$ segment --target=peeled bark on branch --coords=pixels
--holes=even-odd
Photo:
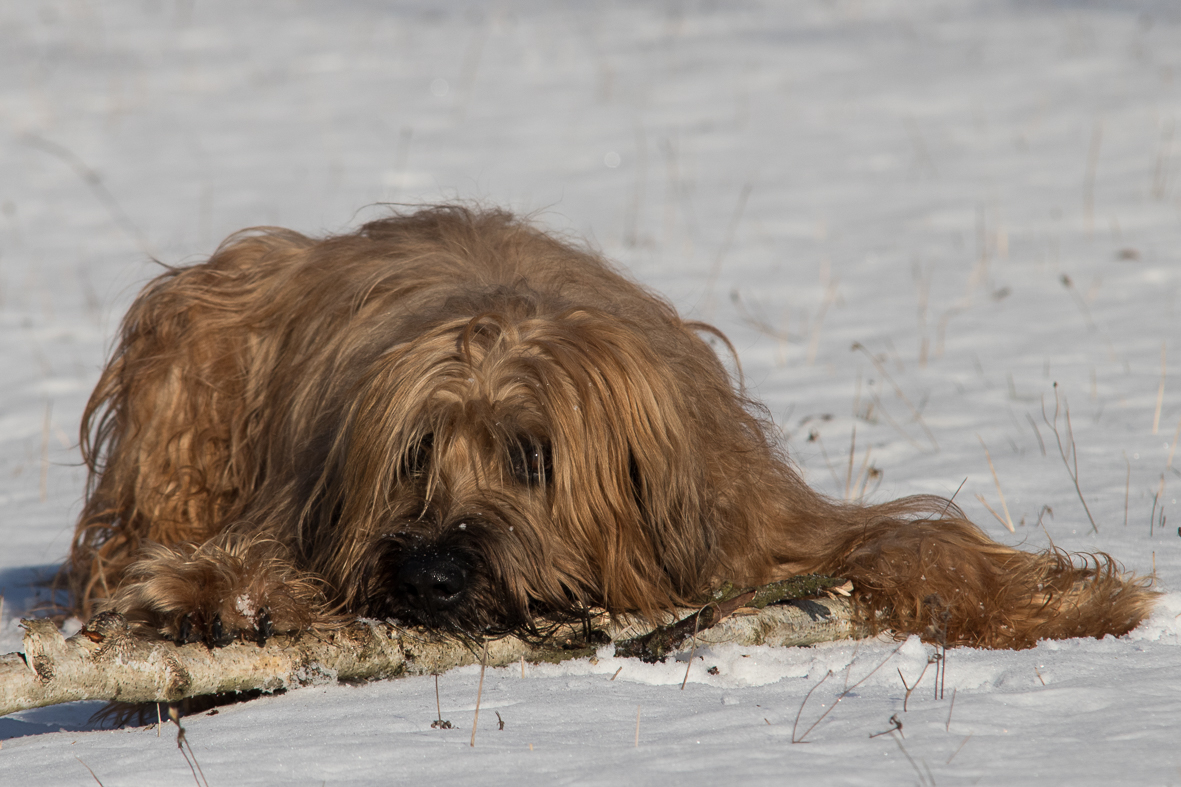
[[[121,615],[105,612],[92,619],[78,634],[66,639],[50,620],[25,620],[24,652],[0,656],[0,716],[24,709],[80,700],[117,701],[131,703],[176,702],[187,697],[256,690],[268,692],[337,680],[354,682],[440,673],[458,666],[480,663],[480,648],[459,638],[441,636],[371,620],[360,620],[325,634],[274,637],[264,645],[238,642],[219,648],[136,638]],[[699,644],[734,643],[742,645],[798,646],[865,635],[851,618],[849,602],[844,598],[795,601],[788,604],[738,608],[726,602],[754,603],[745,592],[715,602],[701,610],[686,610],[697,622],[687,628],[685,621],[655,630],[639,621],[611,619],[604,615],[593,621],[616,643],[617,655],[629,654],[657,661],[691,637]],[[510,637],[488,641],[487,665],[505,666],[522,660],[537,663],[592,656],[597,649],[584,643],[582,626],[564,626],[541,644]],[[658,655],[650,647],[651,637],[661,631],[669,632]],[[707,614],[721,619],[704,621]]]

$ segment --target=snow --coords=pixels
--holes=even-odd
[[[716,323],[732,338],[750,391],[764,401],[810,481],[833,495],[865,484],[875,499],[918,492],[952,495],[999,541],[1110,553],[1165,592],[1152,619],[1124,639],[1046,642],[1026,652],[950,651],[940,699],[933,664],[906,698],[934,650],[915,640],[832,643],[808,649],[718,648],[689,654],[655,667],[613,658],[487,673],[474,749],[469,743],[479,669],[458,669],[439,678],[441,711],[455,729],[436,730],[435,681],[415,678],[361,686],[321,685],[182,720],[208,784],[570,783],[1115,784],[1180,784],[1181,554],[1177,526],[1181,253],[1181,9],[1170,1],[802,0],[793,3],[321,2],[57,2],[0,4],[0,595],[0,652],[19,649],[18,619],[46,599],[44,580],[67,552],[84,485],[75,428],[123,310],[158,265],[198,260],[238,228],[271,223],[314,233],[341,230],[382,212],[381,204],[466,199],[511,206],[562,232],[585,237],[689,315]],[[97,729],[92,702],[0,717],[0,784],[89,784],[120,785],[192,783],[172,728]],[[1098,526],[1093,530],[1050,430],[1056,392],[1070,411],[1081,491]],[[1011,536],[978,499],[1005,516],[981,441],[986,445],[1017,532]]]

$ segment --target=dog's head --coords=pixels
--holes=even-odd
[[[720,506],[710,458],[733,447],[736,399],[724,370],[708,346],[664,304],[629,284],[626,296],[644,301],[641,313],[552,303],[544,294],[518,289],[460,297],[400,325],[398,340],[371,363],[350,398],[349,411],[328,459],[318,498],[331,521],[331,564],[324,569],[348,595],[352,609],[441,629],[478,633],[527,629],[535,619],[584,615],[589,607],[654,612],[699,595],[717,563],[713,506]],[[729,418],[727,434],[716,433]]]

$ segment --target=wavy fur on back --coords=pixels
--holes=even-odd
[[[246,231],[228,239],[206,263],[170,270],[145,287],[125,318],[120,341],[87,407],[81,435],[91,480],[70,559],[70,580],[79,613],[115,607],[152,633],[213,644],[321,624],[336,614],[390,616],[412,623],[475,634],[528,630],[540,620],[577,616],[592,608],[657,615],[674,606],[697,602],[723,581],[754,585],[799,573],[824,572],[852,579],[859,610],[869,624],[953,644],[1022,648],[1044,638],[1127,633],[1149,612],[1154,594],[1106,557],[1023,552],[992,542],[948,500],[923,495],[874,506],[834,501],[809,488],[775,442],[759,407],[742,396],[702,335],[725,339],[710,326],[682,320],[668,303],[620,275],[599,256],[500,211],[441,206],[371,222],[350,234],[316,240],[281,228]]]

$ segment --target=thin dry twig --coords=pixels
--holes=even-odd
[[[1166,467],[1166,472],[1172,469],[1175,455],[1178,443],[1178,438],[1181,437],[1181,418],[1179,418],[1177,427],[1171,444]]]
[[[712,293],[722,269],[724,259],[732,243],[743,214],[753,186],[750,182],[746,182],[741,190],[722,243],[719,248],[710,270],[706,285],[707,296],[712,298]]]
[[[898,653],[904,643],[902,643],[872,670],[851,686],[847,686],[836,698],[823,714],[801,735],[797,739],[796,730],[803,709],[812,693],[833,674],[830,669],[822,680],[807,693],[800,707],[794,724],[791,743],[804,743],[807,736],[840,703],[846,696],[863,683]]]
[[[927,786],[934,787],[935,783],[933,776],[930,771],[925,762],[923,763],[924,769],[920,769],[920,767],[907,751],[903,745],[900,738],[892,735],[891,737],[895,742],[904,756],[912,766],[919,778],[919,784],[923,787]]]
[[[1085,231],[1088,238],[1092,236],[1094,221],[1094,191],[1097,166],[1103,133],[1103,119],[1096,119],[1094,126],[1086,163],[1083,186],[1084,218]]]
[[[889,720],[890,728],[886,730],[877,733],[873,733],[869,735],[871,739],[896,732],[901,736],[904,737],[903,728],[903,723],[897,714],[893,714]]]
[[[853,424],[851,432],[851,439],[845,484],[845,499],[849,498],[852,481],[852,477],[856,445],[856,425]]]
[[[435,721],[430,725],[434,729],[451,729],[453,724],[448,720],[444,720],[441,715],[441,705],[439,689],[439,674],[434,674],[437,711],[437,716]]]
[[[995,511],[981,494],[978,493],[975,495],[978,500],[986,509],[989,513],[993,515],[1002,526],[1008,527],[1008,523]]]
[[[680,688],[683,692],[686,686],[696,649],[697,645],[697,635],[700,622],[701,614],[704,610],[712,607],[712,604],[697,613],[695,617],[694,631],[692,637],[692,646],[687,661],[685,674]]]
[[[840,479],[828,454],[819,431],[820,430],[814,429],[809,433],[808,442],[816,442],[821,451],[822,456],[828,469],[836,484],[840,485]]]
[[[974,733],[969,733],[963,740],[961,743],[948,759],[946,764],[950,765],[951,761],[955,758]]]
[[[873,403],[876,407],[876,412],[881,414],[882,418],[905,440],[917,450],[924,450],[922,445],[905,431],[902,427],[890,414],[888,410],[883,404],[877,392],[871,386],[870,393]]]
[[[907,712],[908,699],[924,677],[926,672],[934,660],[929,659],[913,685],[908,685],[900,669],[896,669],[903,684],[905,692],[904,699],[904,712]]]
[[[862,352],[871,362],[882,376],[892,387],[897,395],[909,409],[915,422],[919,423],[936,453],[940,450],[939,446],[932,432],[927,425],[921,414],[889,374],[882,363],[863,345],[859,342],[854,342],[851,349]]]
[[[881,470],[870,464],[870,459],[872,452],[872,446],[868,446],[865,452],[855,480],[853,486],[855,492],[854,499],[861,500],[866,497],[869,482],[873,479],[878,479],[879,485],[883,475]]]
[[[802,712],[813,692],[817,689],[833,675],[832,669],[827,671],[825,676],[807,692],[798,710],[793,724],[792,737],[792,743],[804,743],[802,735],[797,741],[796,732],[799,721],[802,715]],[[811,726],[808,731],[805,732],[804,737],[812,730]]]
[[[52,413],[52,400],[47,401],[42,433],[40,480],[40,501],[45,503],[48,499],[49,449]]]
[[[1157,434],[1159,430],[1160,421],[1162,410],[1166,381],[1167,344],[1162,340],[1161,353],[1161,375],[1155,409],[1152,434]]]
[[[813,365],[818,354],[821,328],[828,309],[836,299],[840,277],[833,277],[830,281],[823,298],[815,319],[809,327],[809,342],[806,360],[809,366]]]
[[[742,321],[758,333],[776,341],[777,345],[777,362],[781,365],[786,363],[786,346],[794,340],[789,325],[790,310],[785,311],[783,328],[776,328],[757,300],[753,301],[752,306],[748,306],[737,289],[732,289],[731,294],[731,301],[737,311]]]
[[[1025,416],[1031,425],[1037,438],[1042,456],[1046,456],[1047,454],[1045,446],[1036,423],[1032,417],[1026,411]]]
[[[977,437],[985,451],[987,461],[991,471],[1005,517],[1002,523],[1011,533],[1016,533],[998,477],[988,449],[981,436],[978,433]]]
[[[487,655],[488,647],[487,640],[485,640],[481,660],[481,666],[476,703],[475,708],[470,746],[474,748],[478,718],[482,696],[482,690],[487,662]]]
[[[158,256],[148,238],[124,210],[112,193],[105,186],[100,175],[70,149],[58,143],[33,134],[27,134],[22,137],[22,141],[29,146],[39,149],[59,159],[71,167],[108,211],[115,222],[122,229],[135,241],[143,254],[153,259]]]
[[[1161,201],[1165,196],[1170,168],[1170,160],[1172,156],[1172,141],[1174,129],[1174,120],[1169,118],[1163,128],[1155,164],[1151,192],[1154,198]]]
[[[1053,422],[1046,416],[1044,397],[1042,403],[1042,409],[1043,419],[1052,430],[1062,459],[1093,529],[1097,534],[1098,528],[1082,493],[1078,478],[1077,449],[1073,434],[1069,409],[1064,397],[1061,404],[1065,412],[1070,457],[1068,460],[1067,449],[1063,444],[1061,435],[1058,428],[1059,405],[1058,384],[1054,382],[1055,404]]]
[[[1125,460],[1127,471],[1126,475],[1125,498],[1125,507],[1124,526],[1126,527],[1128,523],[1130,489],[1130,461],[1127,456],[1126,451],[1122,452]],[[1179,429],[1181,429],[1181,422],[1179,422]]]
[[[1083,296],[1078,290],[1070,276],[1063,274],[1060,278],[1061,282],[1071,295],[1079,309],[1089,330],[1095,332],[1098,328],[1091,315],[1088,304]]]
[[[190,744],[187,740],[186,732],[180,721],[180,715],[176,705],[169,705],[169,718],[177,727],[177,745],[189,766],[198,787],[209,787],[208,783],[199,764]],[[184,751],[187,746],[188,752]],[[197,778],[200,773],[200,779]]]
[[[91,767],[80,758],[75,755],[75,759],[76,759],[84,766],[94,779],[101,787],[105,787],[101,781],[97,776]]]

